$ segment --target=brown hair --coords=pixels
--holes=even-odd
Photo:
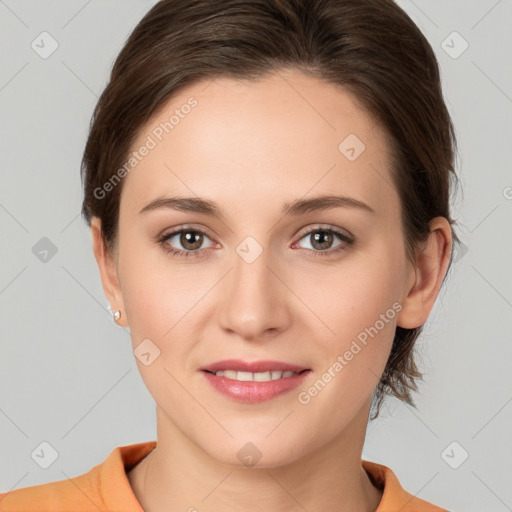
[[[430,44],[405,12],[391,0],[218,0],[161,0],[152,7],[131,33],[113,65],[110,79],[95,108],[82,161],[82,176],[84,191],[82,214],[89,225],[92,216],[100,217],[105,241],[109,249],[115,248],[122,180],[116,186],[104,187],[126,161],[132,144],[149,119],[178,91],[200,80],[211,80],[219,76],[237,79],[255,80],[276,70],[291,68],[345,88],[380,122],[390,141],[393,181],[401,199],[403,232],[408,257],[414,262],[416,249],[429,235],[429,219],[443,215],[453,226],[449,207],[450,177],[456,177],[454,168],[455,132],[442,95],[438,63]],[[374,418],[378,415],[385,394],[394,395],[413,406],[411,391],[417,391],[416,379],[422,378],[413,358],[413,346],[423,327],[405,329],[398,326],[388,363],[373,396]],[[452,225],[453,240],[459,241]]]

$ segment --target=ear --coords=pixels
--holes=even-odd
[[[126,311],[124,307],[123,297],[117,271],[117,263],[114,255],[111,254],[107,247],[101,228],[101,220],[97,217],[92,217],[90,226],[91,230],[93,246],[93,250],[98,266],[104,292],[107,299],[113,310],[121,310],[121,317],[116,323],[120,326],[127,327],[126,315]]]
[[[397,316],[397,325],[403,328],[412,329],[424,325],[434,305],[450,262],[452,250],[452,234],[451,227],[447,219],[443,217],[436,217],[430,221],[430,234],[428,239],[417,254],[417,262],[412,270],[409,282],[413,282],[406,297],[402,303],[403,308]]]

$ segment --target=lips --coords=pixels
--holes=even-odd
[[[217,373],[206,370],[200,372],[212,388],[226,397],[232,400],[249,404],[254,404],[271,400],[287,393],[300,386],[311,372],[311,370],[305,369],[298,373],[289,372],[292,376],[285,376],[286,372],[274,371],[250,374],[252,373],[229,370],[218,370]],[[231,375],[229,377],[223,374],[231,372],[235,373],[236,379]],[[273,378],[276,373],[278,378],[268,380],[270,373]],[[245,377],[251,377],[249,380]],[[253,380],[253,377],[258,377]]]
[[[278,361],[258,361],[250,362],[239,360],[231,359],[229,360],[222,360],[200,368],[200,370],[212,373],[219,371],[231,370],[239,372],[245,372],[256,373],[276,371],[287,372],[292,372],[299,373],[308,369],[307,367],[289,363]]]

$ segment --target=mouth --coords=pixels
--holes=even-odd
[[[199,369],[213,389],[233,400],[248,403],[255,403],[267,401],[289,392],[299,386],[312,371],[310,368],[294,364],[276,361],[258,361],[250,362],[238,360],[224,360]]]
[[[304,366],[280,361],[271,361],[267,360],[255,361],[245,361],[238,359],[230,359],[215,362],[199,369],[213,374],[236,380],[247,381],[261,381],[274,380],[280,378],[288,378],[309,369]]]
[[[290,378],[309,371],[307,368],[298,372],[290,371],[283,371],[277,370],[262,372],[253,372],[230,370],[222,370],[216,371],[202,370],[208,373],[220,377],[224,377],[228,379],[244,382],[266,382],[274,380]]]

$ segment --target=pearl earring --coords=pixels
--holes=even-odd
[[[114,321],[117,322],[121,317],[121,310],[112,310],[111,306],[109,304],[108,307],[108,311],[109,309],[111,313]]]

